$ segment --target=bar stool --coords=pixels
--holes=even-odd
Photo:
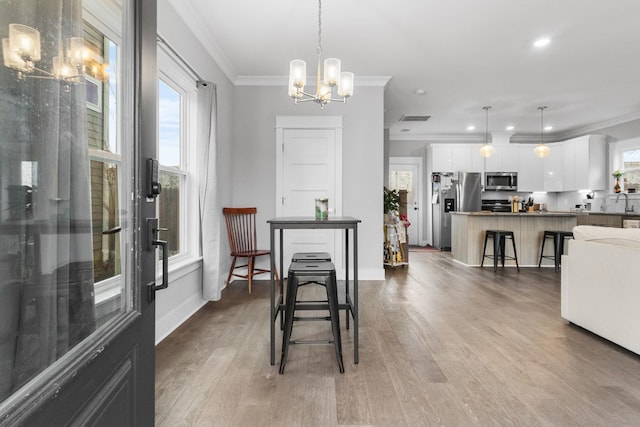
[[[331,261],[331,257],[329,253],[325,252],[298,252],[293,254],[291,262],[296,262],[300,261],[307,262],[311,261],[312,262],[316,262]]]
[[[486,230],[485,235],[483,251],[483,255],[481,263],[481,267],[483,267],[484,259],[487,258],[493,259],[494,268],[494,272],[497,271],[498,259],[500,259],[503,268],[505,264],[505,259],[510,259],[515,260],[518,273],[519,271],[519,267],[515,242],[513,231],[503,230]],[[505,255],[505,247],[506,239],[510,239],[512,242],[514,256],[512,257]],[[493,254],[487,255],[486,252],[487,242],[489,238],[493,238]]]
[[[290,264],[287,281],[287,286],[285,310],[285,317],[281,357],[279,373],[283,375],[287,359],[290,343],[333,343],[339,367],[340,373],[344,373],[339,317],[336,272],[332,262],[302,262],[298,261]],[[330,320],[333,340],[319,340],[291,341],[293,322],[299,320]],[[327,293],[327,303],[321,304],[314,304],[304,308],[304,302],[300,303],[297,299],[298,287],[310,281],[303,282],[302,280],[307,279],[315,280],[315,278],[322,278]],[[295,317],[295,309],[329,310],[329,317],[300,318]]]
[[[573,238],[573,233],[568,231],[555,231],[545,230],[544,233],[541,248],[539,262],[538,267],[541,267],[541,263],[543,258],[545,258],[554,260],[555,267],[555,271],[558,272],[560,267],[561,261],[561,257],[564,251],[564,244],[565,238]],[[543,255],[544,251],[545,243],[547,238],[552,238],[554,246],[554,252],[553,256]]]

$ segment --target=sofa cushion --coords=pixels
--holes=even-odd
[[[609,227],[589,226],[581,225],[573,228],[574,239],[615,245],[629,247],[636,247],[640,248],[640,229],[631,229],[615,228]]]

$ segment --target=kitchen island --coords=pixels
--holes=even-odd
[[[498,230],[509,230],[514,232],[519,265],[523,267],[537,266],[543,237],[545,230],[562,231],[572,231],[573,227],[577,225],[577,218],[580,213],[560,212],[528,213],[460,212],[452,212],[452,245],[451,250],[453,258],[463,264],[470,266],[481,266],[485,230],[489,229]],[[545,254],[553,254],[553,242],[549,240],[545,249]],[[505,250],[507,256],[514,256],[510,243]],[[543,266],[554,266],[553,261],[543,258]],[[493,252],[491,240],[488,244],[487,254]],[[515,262],[507,260],[505,266],[515,266]],[[486,265],[492,264],[492,260],[487,260]]]

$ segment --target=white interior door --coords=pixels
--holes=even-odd
[[[421,158],[390,158],[389,167],[389,189],[407,190],[407,218],[412,225],[407,229],[409,241],[410,245],[415,245],[420,244],[421,237],[422,213],[421,166]]]
[[[311,217],[315,215],[315,198],[328,198],[330,215],[341,215],[341,163],[337,160],[339,156],[338,142],[341,138],[341,128],[281,128],[278,133],[279,144],[278,159],[280,179],[277,204],[279,205],[278,216],[292,217],[290,216]],[[341,235],[332,230],[287,230],[284,234],[284,250],[285,272],[288,268],[288,263],[294,252],[311,252],[320,251],[330,253],[338,270],[342,265],[342,255],[341,244],[336,245],[336,241],[341,243]]]

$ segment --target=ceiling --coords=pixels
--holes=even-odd
[[[356,73],[355,98],[358,94],[358,84],[366,84],[366,77],[391,77],[385,89],[385,127],[390,129],[390,140],[483,140],[485,130],[485,105],[489,105],[489,132],[503,132],[508,125],[515,126],[513,140],[535,141],[540,135],[540,113],[536,107],[546,105],[544,124],[554,126],[545,140],[559,139],[640,118],[640,0],[621,0],[322,0],[322,34],[324,55],[342,59],[342,69]],[[318,0],[170,0],[234,83],[245,78],[271,77],[285,84],[289,60],[298,58],[306,60],[309,70],[314,70],[317,38]],[[402,115],[431,115],[427,122],[399,122]],[[544,36],[552,40],[546,48],[533,48],[533,41]],[[425,95],[416,95],[418,88],[425,91]],[[467,130],[468,125],[475,125],[475,131]]]

